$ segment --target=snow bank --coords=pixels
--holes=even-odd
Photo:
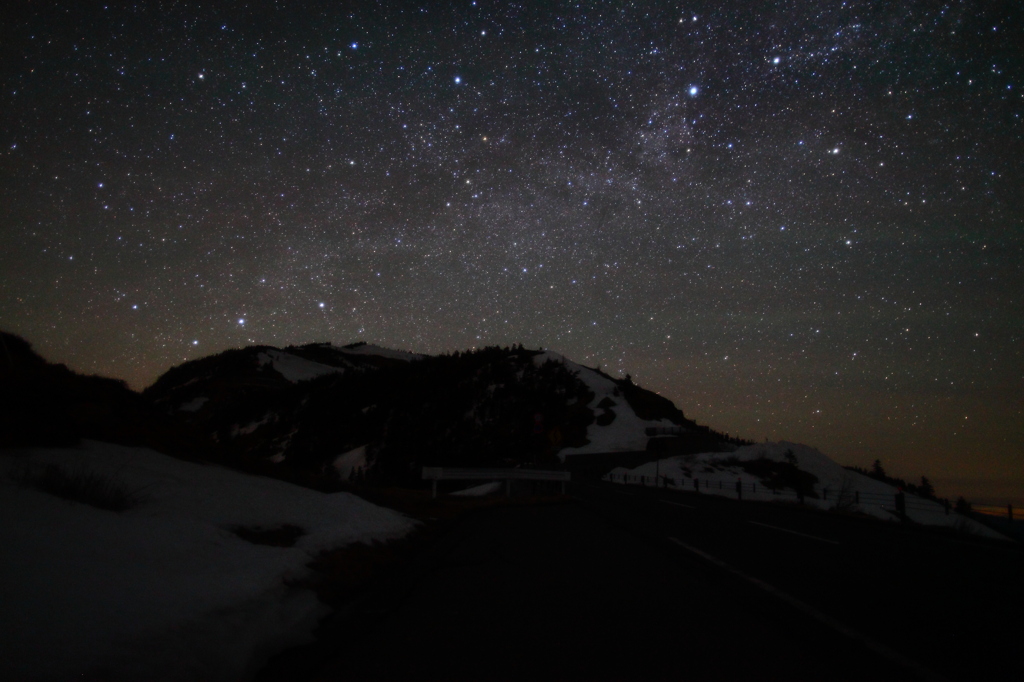
[[[333,461],[333,465],[342,480],[348,480],[353,470],[357,468],[361,468],[365,470],[367,466],[366,451],[367,446],[364,445],[347,452],[339,456]]]
[[[646,427],[665,427],[676,426],[668,419],[654,420],[639,419],[613,381],[594,370],[575,363],[557,353],[546,351],[534,356],[534,362],[538,367],[551,360],[564,364],[570,371],[577,373],[578,378],[585,383],[595,396],[588,406],[597,415],[604,411],[596,407],[606,398],[614,403],[610,410],[616,415],[610,424],[603,426],[593,423],[588,426],[587,438],[590,442],[584,446],[563,448],[557,455],[564,462],[566,455],[612,452],[642,451],[646,449],[647,438]]]
[[[258,353],[258,357],[261,367],[269,364],[288,381],[295,383],[308,380],[328,374],[343,373],[344,369],[311,361],[283,351],[273,350]]]
[[[763,458],[783,463],[791,453],[797,468],[818,478],[813,488],[817,498],[806,496],[803,504],[823,509],[833,509],[840,505],[849,510],[888,520],[896,520],[895,503],[896,487],[844,468],[814,448],[796,443],[781,442],[749,445],[728,453],[705,453],[694,455],[679,455],[644,464],[634,469],[616,468],[606,480],[620,480],[623,475],[647,477],[652,482],[656,474],[669,479],[669,486],[692,490],[694,478],[700,480],[700,492],[736,498],[736,480],[742,482],[744,499],[768,501],[795,500],[797,495],[791,490],[782,490],[778,494],[767,488],[762,480],[735,464],[725,464],[729,460],[750,461]],[[906,515],[912,521],[928,525],[954,527],[983,537],[1006,539],[1001,535],[980,523],[951,511],[948,516],[944,507],[935,501],[906,493]],[[751,488],[754,484],[758,488],[755,493]],[[860,503],[856,502],[858,492]]]
[[[145,449],[88,442],[84,449],[22,450],[0,456],[0,594],[0,679],[57,680],[84,675],[106,680],[235,680],[249,678],[274,652],[306,640],[326,610],[310,591],[287,586],[284,581],[304,576],[309,559],[321,550],[357,542],[400,537],[413,528],[412,520],[346,493],[324,494],[279,481],[177,460]],[[120,482],[143,497],[143,504],[119,514],[59,498],[15,483],[8,474],[13,468],[54,463],[68,471],[91,471]],[[293,547],[280,548],[246,542],[229,529],[240,526],[271,528],[291,523],[305,531]]]

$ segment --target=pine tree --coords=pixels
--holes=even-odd
[[[885,480],[886,474],[882,466],[880,459],[876,459],[873,463],[871,473],[871,477],[880,480]]]
[[[935,491],[933,486],[925,476],[921,476],[921,483],[919,488],[919,492],[923,497],[927,497],[931,498],[935,496]]]

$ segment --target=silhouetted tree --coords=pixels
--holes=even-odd
[[[929,480],[925,476],[921,476],[921,483],[918,489],[919,494],[925,497],[933,498],[935,494],[935,491],[933,486]]]

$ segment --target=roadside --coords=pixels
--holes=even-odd
[[[462,516],[408,557],[408,561],[366,587],[363,596],[338,613],[318,634],[321,646],[292,654],[303,670],[288,665],[283,656],[258,679],[364,680],[425,679],[753,679],[819,680],[908,679],[907,675],[850,640],[822,630],[807,619],[736,583],[699,560],[686,559],[606,522],[575,501],[554,502],[484,508]]]
[[[805,605],[950,679],[1020,680],[1024,670],[1015,653],[1019,646],[1019,605],[1024,599],[1024,587],[1019,578],[1024,568],[1024,549],[1018,543],[990,540],[939,528],[893,523],[782,504],[729,500],[715,496],[671,491],[595,484],[579,490],[594,512],[655,544],[671,542],[673,538],[774,589],[797,598]]]
[[[347,641],[374,627],[380,616],[412,589],[440,556],[450,550],[462,524],[475,515],[497,509],[510,509],[563,503],[570,498],[559,495],[518,495],[508,498],[502,495],[467,497],[444,495],[432,500],[430,490],[364,487],[351,491],[373,504],[400,512],[418,522],[415,530],[402,538],[381,543],[357,544],[323,552],[309,564],[310,575],[294,585],[313,590],[319,600],[333,611],[313,631],[314,642],[286,650],[273,657],[254,678],[254,682],[306,679],[337,655],[338,641]]]

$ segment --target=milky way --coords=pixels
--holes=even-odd
[[[664,393],[692,417],[743,437],[803,440],[851,464],[881,458],[898,474],[954,479],[1016,479],[1024,492],[1024,241],[1022,237],[1024,38],[1019,4],[979,2],[517,3],[283,2],[196,8],[180,3],[96,6],[31,3],[5,15],[2,31],[0,326],[25,336],[46,356],[81,370],[121,377],[140,389],[173,364],[234,346],[363,340],[429,354],[492,344],[551,348]]]

